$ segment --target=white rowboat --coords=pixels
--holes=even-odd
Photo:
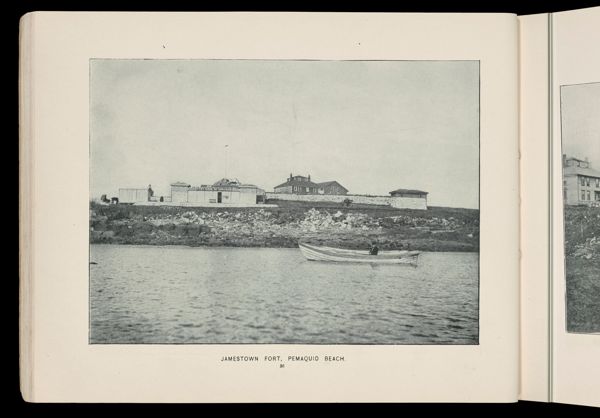
[[[303,243],[299,243],[299,247],[303,254],[308,260],[313,261],[347,262],[358,263],[385,264],[416,264],[420,253],[419,251],[405,251],[401,250],[389,251],[381,251],[376,255],[370,255],[368,251],[352,250],[321,246],[317,246]]]

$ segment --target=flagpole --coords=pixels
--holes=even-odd
[[[226,144],[225,147],[225,161],[225,178],[228,178],[228,144]]]

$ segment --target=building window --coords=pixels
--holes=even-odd
[[[600,188],[600,178],[597,178],[596,181],[596,188]]]
[[[581,200],[584,201],[585,199],[585,191],[582,191],[581,194]]]
[[[564,189],[563,195],[563,199],[566,200],[567,200],[567,189]]]
[[[589,176],[586,180],[586,184],[589,188],[590,184],[590,180]]]
[[[581,186],[585,186],[585,178],[583,177],[579,178],[581,179]]]
[[[587,200],[590,201],[591,199],[590,191],[588,191],[587,194]]]

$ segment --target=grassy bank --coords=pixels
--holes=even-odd
[[[149,206],[103,205],[92,203],[90,209],[90,234],[92,243],[143,244],[148,245],[228,246],[247,247],[297,247],[298,241],[348,248],[367,248],[370,242],[377,241],[381,249],[411,249],[427,251],[462,251],[475,252],[479,250],[479,210],[444,208],[431,208],[427,211],[396,209],[386,206],[354,205],[347,207],[339,204],[278,201],[279,208],[192,208]]]
[[[595,208],[569,206],[565,207],[565,241],[567,300],[567,330],[571,332],[600,332],[600,208]]]

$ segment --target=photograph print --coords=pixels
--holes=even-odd
[[[474,345],[479,343],[480,62],[474,61],[182,60],[141,59],[91,59],[90,64],[89,344],[257,344]],[[587,248],[597,252],[598,222],[577,239],[574,269],[591,272],[598,258],[578,255]],[[570,150],[572,156],[600,167],[597,143]],[[600,209],[591,204],[573,206],[574,218]],[[599,328],[598,316],[591,320],[585,329]]]
[[[566,285],[566,327],[568,332],[579,333],[600,333],[600,82],[561,86],[561,120],[564,228],[565,271]]]

